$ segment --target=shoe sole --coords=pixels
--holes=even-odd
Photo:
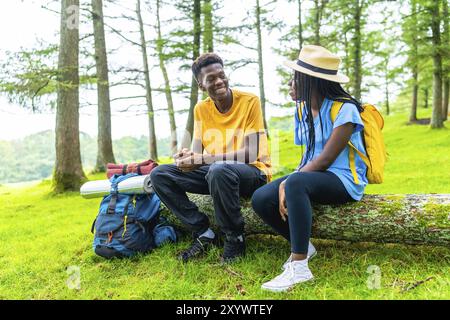
[[[314,251],[314,254],[313,252],[309,258],[308,256],[308,262],[310,260],[317,255],[317,251]]]
[[[315,277],[311,277],[311,278],[297,282],[297,283],[288,287],[280,288],[267,287],[263,285],[262,284],[261,289],[268,291],[277,292],[285,292],[294,287],[295,287],[295,285],[309,281],[313,280],[314,278]]]

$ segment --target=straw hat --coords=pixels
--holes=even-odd
[[[311,45],[305,45],[301,50],[297,61],[288,61],[284,62],[284,65],[297,71],[311,76],[339,83],[349,83],[349,78],[342,74],[338,73],[339,66],[341,59],[336,55],[321,46]]]

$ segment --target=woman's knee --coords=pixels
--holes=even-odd
[[[268,192],[267,188],[264,186],[258,189],[253,193],[251,201],[253,209],[259,216],[261,216],[265,215],[269,206],[268,204],[271,202],[271,197],[275,196]]]
[[[286,195],[289,193],[299,193],[304,192],[306,191],[307,181],[308,179],[306,174],[304,173],[298,172],[300,173],[295,173],[290,175],[286,181],[285,190]]]

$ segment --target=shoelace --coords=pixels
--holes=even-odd
[[[284,280],[288,280],[292,279],[295,275],[295,272],[294,267],[292,263],[288,263],[284,271],[273,280],[275,281]]]
[[[197,238],[194,242],[189,249],[186,250],[183,254],[183,256],[188,257],[192,256],[203,250],[204,246],[202,242]]]
[[[239,253],[239,245],[241,244],[229,242],[226,242],[224,248],[224,256],[233,256]]]
[[[276,277],[274,280],[290,280],[294,279],[296,275],[296,271],[293,263],[291,262],[287,264],[286,268],[283,272],[283,273]],[[305,278],[304,273],[308,271],[307,266],[303,264],[301,264],[296,268],[299,268],[302,275],[302,278]]]

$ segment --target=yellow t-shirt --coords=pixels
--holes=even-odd
[[[216,107],[212,99],[208,98],[200,102],[195,106],[194,113],[194,139],[201,140],[204,149],[209,154],[221,154],[238,151],[244,147],[244,138],[253,133],[259,133],[259,147],[257,160],[250,164],[263,171],[269,182],[271,178],[271,164],[267,138],[265,131],[260,100],[256,95],[232,89],[233,101],[232,107],[225,113],[220,113]],[[256,143],[256,140],[249,143]]]

